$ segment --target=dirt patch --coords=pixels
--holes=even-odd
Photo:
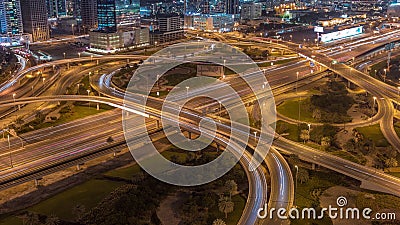
[[[178,214],[176,213],[178,212],[181,205],[182,205],[185,193],[181,192],[177,192],[170,195],[162,201],[158,210],[157,211],[157,215],[158,217],[161,221],[163,225],[178,225],[181,221]]]

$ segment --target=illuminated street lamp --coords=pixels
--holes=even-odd
[[[374,96],[373,99],[373,109],[375,109],[375,106],[377,97]]]
[[[297,95],[298,85],[299,73],[297,70],[296,75],[296,86],[295,84],[296,88],[296,93]]]
[[[45,79],[45,78],[44,76],[42,80],[42,81],[44,85]]]
[[[308,125],[308,132],[310,133],[311,124],[310,123],[306,124]]]
[[[295,179],[295,190],[297,190],[297,182],[298,178],[297,180],[298,176],[298,167],[299,166],[295,165],[296,172]],[[294,201],[294,204],[296,207],[295,203]],[[294,200],[295,202],[295,197]]]
[[[387,69],[385,67],[384,72],[384,76],[383,77],[385,83],[387,73]]]
[[[88,95],[89,98],[90,92],[89,88],[87,91]],[[90,107],[90,100],[89,102],[89,109]]]
[[[7,134],[8,145],[9,149],[9,154],[10,162],[10,166],[13,168],[12,154],[10,140],[9,134]]]
[[[79,51],[78,55],[80,59],[81,56],[81,53]]]
[[[188,99],[188,96],[189,86],[186,86],[186,93]]]
[[[254,137],[256,141],[257,138],[257,131],[252,132],[254,133]]]
[[[65,52],[63,54],[65,60],[66,56],[66,53]]]

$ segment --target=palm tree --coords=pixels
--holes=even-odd
[[[234,203],[231,201],[230,201],[228,197],[222,196],[220,199],[218,206],[220,211],[224,213],[225,213],[225,218],[227,218],[227,214],[233,211],[234,209]]]
[[[310,135],[308,130],[301,130],[300,138],[302,139],[304,143],[310,139]]]
[[[48,217],[46,219],[45,225],[59,225],[61,221],[60,220],[58,217],[52,214],[53,215],[51,215]]]
[[[217,219],[213,221],[212,225],[226,225],[226,223],[221,219]]]
[[[23,213],[25,214],[18,215],[17,217],[22,220],[22,224],[24,225],[28,222],[27,221],[29,218],[27,214],[28,213]]]
[[[385,163],[386,167],[390,168],[391,167],[397,167],[398,165],[398,163],[396,159],[394,158],[389,158],[385,160]]]
[[[318,120],[321,119],[321,111],[317,108],[313,110],[312,116],[313,118]]]
[[[232,195],[237,192],[238,188],[236,182],[233,180],[228,180],[227,182],[226,180],[225,186],[230,195],[230,199],[231,199]]]
[[[301,183],[307,182],[309,179],[309,174],[307,170],[300,168],[298,172],[298,178]]]
[[[324,136],[326,137],[322,137],[321,140],[321,145],[324,147],[329,147],[331,142],[331,141],[330,137]]]
[[[39,225],[40,223],[39,215],[36,213],[32,212],[28,212],[27,215],[26,220],[24,224],[25,225]]]

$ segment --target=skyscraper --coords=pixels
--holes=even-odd
[[[80,15],[81,13],[82,26],[83,30],[85,33],[91,29],[97,28],[97,1],[95,0],[81,0]]]
[[[114,0],[98,0],[97,3],[97,11],[98,29],[101,30],[111,32],[115,32],[117,27],[116,16],[116,1]]]
[[[209,14],[210,12],[210,4],[209,0],[204,0],[200,6],[201,6],[201,13],[204,14]]]
[[[21,14],[20,1],[18,0],[0,0],[0,33],[5,34],[22,34],[23,30],[23,27]]]
[[[46,0],[20,0],[21,6],[22,18],[24,31],[28,33],[32,34],[33,41],[41,41],[49,39],[49,28],[47,18],[48,18],[47,13]]]
[[[61,16],[65,16],[66,14],[66,1],[64,0],[46,0],[47,11],[48,13],[49,18],[57,18]]]
[[[239,0],[226,0],[225,9],[226,9],[226,13],[229,14],[239,14]]]
[[[140,5],[139,0],[97,0],[97,7],[98,29],[103,30],[114,31],[118,28],[120,29],[131,28],[140,26]]]

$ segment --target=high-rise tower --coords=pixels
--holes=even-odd
[[[22,18],[24,31],[28,33],[32,34],[33,41],[41,41],[49,39],[49,33],[48,18],[47,13],[46,0],[20,0],[21,6]]]
[[[14,35],[17,34],[22,34],[23,30],[20,2],[19,0],[0,0],[0,33],[5,34],[10,34]]]

